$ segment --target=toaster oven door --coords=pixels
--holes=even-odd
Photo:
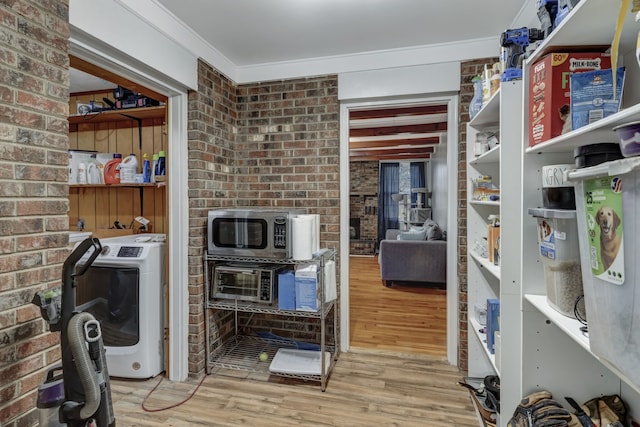
[[[260,284],[261,274],[258,266],[253,267],[248,265],[238,266],[222,265],[215,268],[214,275],[214,290],[213,294],[214,298],[229,299],[235,299],[255,302],[260,301]]]

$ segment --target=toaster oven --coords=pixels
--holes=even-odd
[[[277,287],[278,274],[287,267],[283,265],[258,264],[244,263],[227,263],[217,265],[213,271],[213,279],[211,282],[213,286],[212,294],[214,298],[227,299],[273,304],[277,299]]]

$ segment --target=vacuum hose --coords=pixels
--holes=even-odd
[[[86,345],[85,329],[87,324],[95,324],[97,328],[97,336],[92,337],[92,339],[100,339],[100,331],[99,324],[91,313],[82,312],[75,315],[70,319],[67,331],[71,351],[75,360],[75,363],[85,395],[86,401],[80,412],[81,419],[88,419],[99,409],[101,397],[98,374],[96,373]]]

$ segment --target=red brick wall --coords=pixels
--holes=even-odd
[[[474,93],[472,78],[477,75],[481,75],[485,64],[491,65],[496,62],[499,58],[486,58],[461,63],[461,74],[459,124],[458,165],[458,210],[457,214],[458,220],[458,256],[457,267],[458,273],[459,337],[458,366],[462,370],[468,370],[468,326],[467,287],[468,283],[467,268],[467,179],[466,171],[467,167],[467,156],[466,127],[469,120],[468,108]]]
[[[35,409],[37,387],[42,380],[47,366],[60,360],[59,333],[50,333],[38,310],[30,301],[37,291],[61,284],[61,265],[68,255],[67,242],[68,217],[67,157],[68,141],[68,33],[68,0],[30,1],[4,1],[0,13],[0,419],[3,426],[20,426],[35,425],[38,415]]]
[[[189,92],[188,118],[189,210],[189,370],[191,374],[203,372],[205,365],[205,332],[203,307],[204,295],[203,258],[207,243],[207,214],[210,209],[233,206],[235,202],[235,179],[234,174],[237,109],[236,87],[231,81],[204,62],[198,61],[198,91]]]
[[[321,215],[321,240],[323,246],[338,249],[339,241],[339,111],[336,76],[321,77],[236,86],[230,81],[204,62],[199,63],[199,90],[189,94],[189,206],[190,211],[189,254],[189,293],[190,297],[189,344],[189,373],[194,374],[204,371],[205,328],[203,308],[204,288],[202,255],[206,249],[206,216],[209,209],[228,206],[259,206],[300,207]],[[289,332],[298,339],[314,339],[318,332],[312,327],[301,327],[300,320],[266,316],[259,325],[280,335]],[[231,332],[230,316],[220,312],[210,314],[212,347]]]

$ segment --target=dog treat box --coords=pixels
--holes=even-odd
[[[611,67],[610,55],[598,52],[573,52],[571,53],[551,53],[543,57],[531,66],[529,72],[529,146],[533,146],[564,133],[572,130],[570,104],[570,74],[580,72],[598,69],[606,69]]]

